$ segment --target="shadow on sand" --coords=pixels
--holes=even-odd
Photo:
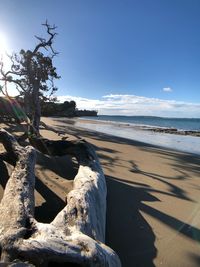
[[[116,177],[107,176],[107,188],[108,192],[107,197],[107,214],[106,237],[106,243],[117,252],[122,262],[122,266],[131,267],[155,267],[153,261],[157,254],[157,250],[154,244],[155,240],[155,236],[154,231],[142,215],[141,212],[145,213],[156,219],[174,230],[179,234],[183,235],[199,244],[200,238],[200,230],[193,226],[155,209],[148,205],[143,203],[144,200],[146,202],[159,201],[159,199],[151,195],[148,187],[144,188],[136,187],[132,185],[124,183],[115,178]],[[199,261],[199,257],[192,256],[194,261]]]
[[[107,199],[107,214],[106,237],[106,243],[117,252],[122,262],[122,266],[131,267],[142,267],[146,266],[150,267],[154,267],[153,260],[156,257],[157,251],[154,245],[155,240],[155,236],[152,229],[140,213],[140,206],[142,205],[142,201],[159,201],[159,200],[143,190],[134,187],[116,180],[109,176],[107,176],[107,188],[108,192]]]
[[[36,176],[36,182],[35,189],[36,189],[38,193],[40,193],[45,200],[46,200],[42,205],[35,208],[35,219],[41,222],[48,223],[50,223],[60,211],[64,208],[65,204],[65,202],[60,198],[50,189],[39,179]]]

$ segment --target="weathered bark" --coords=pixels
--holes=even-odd
[[[120,261],[115,252],[104,244],[105,240],[106,196],[106,187],[104,175],[95,152],[87,142],[73,143],[70,151],[74,150],[80,166],[78,173],[74,180],[74,186],[67,196],[67,203],[63,210],[60,212],[50,224],[39,223],[34,218],[34,187],[35,177],[34,173],[35,155],[35,150],[29,146],[25,148],[20,146],[12,135],[1,129],[0,134],[0,140],[9,154],[15,155],[14,160],[15,166],[14,170],[7,183],[3,198],[0,204],[0,235],[1,257],[1,262],[10,262],[16,259],[23,261],[27,261],[38,266],[48,266],[49,263],[76,263],[82,266],[109,266],[116,267],[121,266]]]
[[[15,168],[10,177],[7,183],[4,194],[3,198],[0,204],[0,233],[1,255],[1,261],[9,261],[15,259],[16,254],[15,243],[21,239],[26,235],[32,220],[33,220],[34,204],[34,187],[35,179],[34,175],[35,157],[35,151],[30,145],[25,148],[19,146],[14,137],[9,134],[5,131],[1,130],[0,135],[0,139],[8,153],[14,154],[14,161],[16,161]]]
[[[36,133],[39,137],[39,129],[41,114],[41,110],[39,94],[40,84],[40,80],[32,82],[34,86],[33,91],[33,104],[34,106],[33,111],[31,124],[32,124],[34,131],[31,133],[34,134]],[[34,77],[31,78],[34,80]]]

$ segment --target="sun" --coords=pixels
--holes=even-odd
[[[6,53],[7,47],[7,42],[6,38],[4,34],[0,32],[0,55],[4,55]]]
[[[11,63],[9,58],[8,55],[10,51],[8,50],[10,50],[8,42],[6,36],[3,32],[0,32],[0,61],[3,61],[4,68],[6,68],[6,69],[10,67]]]
[[[6,36],[1,32],[0,33],[0,61],[4,62],[3,63],[3,67],[4,71],[8,71],[10,69],[11,63],[9,57],[7,55],[9,48]],[[18,94],[17,90],[16,90],[14,85],[12,83],[8,83],[7,85],[8,87],[8,91],[10,96],[14,96]],[[0,92],[0,96],[2,95]]]

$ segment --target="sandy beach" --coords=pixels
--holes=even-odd
[[[71,139],[79,137],[83,138],[94,145],[102,165],[106,178],[108,192],[107,199],[107,214],[106,243],[118,253],[123,267],[156,267],[160,266],[171,267],[196,267],[200,265],[200,199],[199,195],[200,187],[199,183],[200,175],[200,157],[191,154],[162,148],[147,144],[75,127],[72,120],[65,121],[43,117],[42,121],[48,126],[53,127],[56,131],[41,129],[41,133],[44,137],[55,140],[64,137]],[[73,179],[77,172],[78,167],[75,161],[69,157],[51,158],[38,152],[38,156],[36,168],[36,208],[35,213],[37,219],[43,222],[50,222],[61,208],[65,205],[64,198],[73,185]],[[11,167],[7,165],[8,171],[4,162],[0,162],[1,168],[1,175],[0,198],[1,198]],[[10,125],[0,125],[19,135],[21,131]]]

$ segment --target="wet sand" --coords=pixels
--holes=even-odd
[[[135,266],[146,267],[160,266],[173,267],[195,267],[200,266],[200,183],[200,156],[165,149],[147,144],[75,127],[72,120],[65,121],[47,118],[42,119],[48,126],[53,127],[56,131],[41,129],[41,134],[48,138],[53,139],[82,137],[94,145],[102,165],[106,178],[108,191],[107,200],[107,218],[106,243],[118,253],[121,259],[123,267],[131,267]],[[68,157],[50,158],[39,153],[36,168],[36,218],[44,222],[49,222],[64,205],[64,199],[67,192],[71,189],[74,177],[77,171],[77,163]],[[8,175],[5,164],[1,162],[1,178],[0,194],[1,198]],[[10,131],[15,130],[9,125]]]

